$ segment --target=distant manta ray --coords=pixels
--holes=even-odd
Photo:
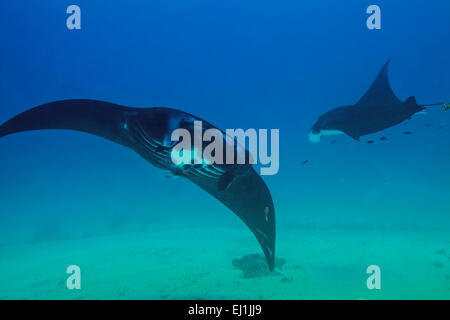
[[[372,85],[359,101],[355,105],[339,107],[332,110],[320,116],[318,120],[313,126],[309,134],[309,139],[313,142],[319,142],[322,135],[346,134],[359,142],[361,136],[381,131],[394,126],[412,117],[413,115],[424,111],[427,106],[442,105],[447,105],[443,103],[439,103],[424,105],[417,105],[415,97],[411,96],[403,102],[396,97],[391,88],[388,78],[388,67],[391,60],[390,58],[382,68]]]
[[[172,161],[171,154],[174,144],[171,140],[171,135],[174,130],[180,128],[187,129],[193,136],[194,128],[194,121],[201,121],[205,130],[215,127],[197,117],[179,110],[164,108],[133,108],[96,100],[65,100],[50,103],[35,107],[17,115],[0,126],[0,138],[14,133],[33,130],[50,129],[64,129],[80,131],[102,137],[132,149],[149,162],[157,167],[168,171],[174,175],[185,177],[213,196],[235,213],[249,228],[257,239],[265,255],[270,270],[274,269],[275,253],[275,212],[271,195],[265,183],[250,165],[205,163],[199,164],[176,164]],[[224,146],[227,140],[224,135]],[[190,152],[195,153],[195,149]]]

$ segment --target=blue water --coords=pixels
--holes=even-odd
[[[350,243],[361,243],[361,238],[352,235],[357,230],[382,230],[396,239],[409,229],[405,243],[423,240],[426,253],[404,245],[411,259],[420,259],[430,253],[429,264],[414,269],[419,278],[432,270],[432,282],[437,286],[438,298],[450,298],[450,241],[448,234],[450,227],[450,115],[436,107],[404,124],[364,138],[361,144],[346,136],[326,137],[319,145],[308,141],[308,131],[320,115],[334,107],[356,103],[365,92],[386,60],[392,58],[388,75],[394,92],[402,100],[414,95],[419,103],[450,102],[450,3],[445,1],[376,1],[382,13],[382,30],[367,30],[365,10],[373,1],[288,1],[284,2],[252,1],[76,1],[81,9],[81,30],[67,30],[66,23],[68,2],[41,1],[37,2],[7,1],[0,2],[0,123],[29,108],[55,100],[78,98],[98,99],[135,107],[168,106],[194,114],[221,128],[280,128],[280,170],[277,175],[264,177],[275,203],[279,252],[290,257],[306,249],[316,254],[337,240],[331,237],[318,244],[312,240],[305,249],[304,234],[314,229],[323,237],[330,228],[342,230]],[[19,255],[22,265],[32,262],[31,251],[52,249],[53,260],[42,262],[42,270],[67,249],[55,250],[53,240],[68,241],[143,232],[157,225],[163,228],[238,228],[236,237],[251,246],[242,253],[260,252],[250,233],[235,216],[210,196],[184,179],[168,180],[164,174],[124,147],[91,135],[66,131],[34,131],[0,138],[0,248],[5,262],[1,267],[5,278],[19,279],[27,270],[14,267]],[[46,291],[45,286],[55,280],[50,277],[46,283],[36,285],[33,279],[24,279],[19,283],[1,281],[0,297],[81,298],[149,298],[154,289],[151,285],[136,292],[109,296],[103,291],[83,291],[86,296],[67,296],[65,288]],[[396,283],[397,291],[385,292],[388,298],[433,297],[437,287],[428,287],[424,279],[419,296],[407,296],[413,282]],[[297,294],[244,295],[242,290],[229,288],[218,298],[297,298]],[[318,284],[300,298],[361,298],[322,290]],[[232,279],[243,281],[227,259],[216,258],[208,269],[225,268]],[[191,247],[180,232],[164,240],[176,248]],[[226,240],[227,232],[217,232],[221,242],[213,250],[233,254]],[[307,280],[315,284],[326,277],[311,266],[316,272],[301,274]],[[178,293],[174,287],[168,298],[199,298],[195,294]],[[105,279],[93,289],[114,287],[115,282]],[[383,257],[384,244],[375,243],[375,256]],[[176,282],[162,271],[159,278],[167,283]],[[82,252],[90,243],[76,243],[76,248]],[[181,253],[171,271],[188,256]],[[349,254],[356,258],[364,249],[356,248]],[[199,264],[208,265],[208,254],[201,254],[203,260]],[[201,289],[219,290],[212,282]],[[120,262],[120,254],[112,252],[112,260]],[[162,243],[150,241],[155,251]],[[431,238],[434,232],[441,232],[437,240]],[[154,268],[168,268],[163,261]],[[195,249],[202,252],[201,238]],[[30,286],[38,291],[19,291]],[[389,138],[381,143],[378,138],[384,135]],[[371,139],[378,141],[369,145],[364,142]],[[446,254],[433,255],[442,248]],[[361,269],[364,287],[365,266]],[[345,267],[345,259],[335,263]],[[262,288],[274,286],[264,281]],[[349,252],[343,244],[338,250]]]

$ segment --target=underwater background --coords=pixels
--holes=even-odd
[[[320,115],[335,107],[355,103],[364,94],[387,59],[392,58],[388,75],[394,92],[402,101],[413,94],[419,103],[450,102],[450,2],[438,0],[388,1],[199,1],[38,1],[0,1],[0,123],[31,107],[61,99],[84,98],[103,100],[134,107],[166,106],[180,109],[205,119],[220,128],[280,128],[280,169],[277,175],[263,177],[272,194],[276,212],[277,234],[276,255],[286,261],[281,274],[246,279],[231,260],[262,251],[253,235],[229,209],[185,179],[171,179],[130,150],[99,137],[72,131],[36,131],[7,136],[0,140],[0,299],[443,299],[450,299],[450,114],[436,107],[384,132],[364,137],[359,143],[346,136],[324,137],[318,145],[308,141],[308,131]],[[66,289],[66,267],[73,264],[81,266],[82,290]],[[66,29],[66,7],[76,3],[81,9],[81,30]],[[381,30],[368,30],[366,8],[373,3],[381,7]],[[381,267],[381,290],[369,290],[366,285],[368,265]]]

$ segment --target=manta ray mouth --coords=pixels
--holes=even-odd
[[[315,133],[311,130],[309,134],[309,140],[313,142],[313,143],[317,143],[320,142],[321,136],[337,135],[344,134],[344,132],[337,130],[321,130],[317,133]]]
[[[320,141],[320,139],[322,135],[319,131],[319,133],[313,133],[313,131],[310,131],[309,134],[309,140],[314,143],[319,143]]]

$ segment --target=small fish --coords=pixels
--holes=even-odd
[[[405,132],[402,133],[406,135],[410,135],[413,133],[409,131],[405,131]]]
[[[336,142],[337,141],[333,140],[332,139],[331,144],[335,144]]]
[[[431,127],[431,124],[427,124],[424,126],[428,127]]]
[[[309,161],[310,160],[304,160],[301,164],[302,166],[306,165]]]
[[[387,140],[387,137],[383,136],[384,137],[380,137],[381,142],[382,141]]]
[[[443,124],[440,124],[440,125],[439,129],[442,130],[443,130],[443,126],[444,128]]]
[[[373,140],[369,140],[368,139],[367,144],[372,144],[375,142]]]

